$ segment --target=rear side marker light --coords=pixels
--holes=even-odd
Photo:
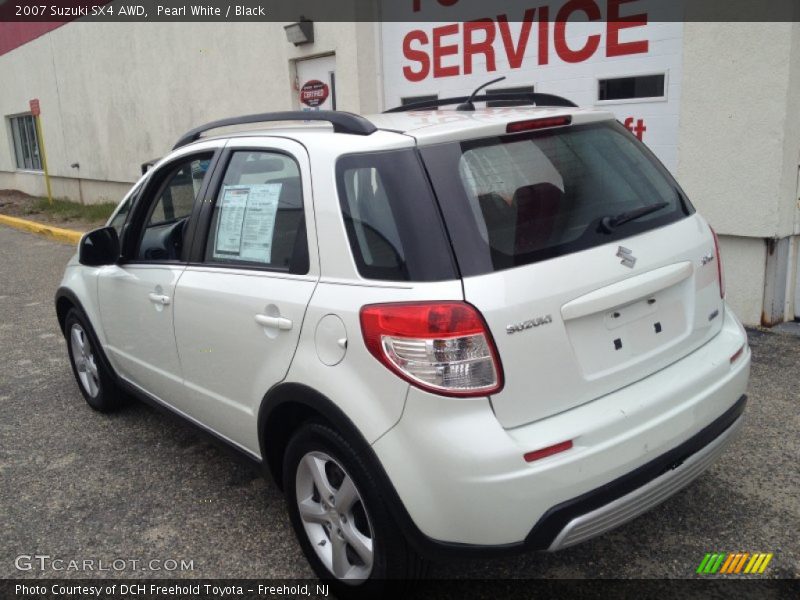
[[[732,364],[738,360],[743,354],[744,352],[745,346],[743,345],[737,352],[732,355],[730,359],[730,363]]]
[[[568,125],[572,122],[572,116],[561,116],[557,117],[548,117],[508,123],[507,128],[507,133],[515,133],[552,127]]]
[[[361,309],[360,318],[363,337],[367,348],[374,357],[405,380],[420,388],[440,395],[464,397],[489,395],[498,392],[503,386],[502,370],[493,339],[483,318],[476,308],[464,302],[412,302],[404,303],[368,305]]]
[[[568,450],[573,447],[573,442],[570,440],[558,444],[524,454],[524,458],[526,462],[533,462]]]
[[[718,235],[716,233],[713,228],[710,228],[713,236],[718,274],[718,279],[720,291],[720,297],[724,299],[725,295],[725,286],[724,271],[722,263],[722,258],[720,252]]]

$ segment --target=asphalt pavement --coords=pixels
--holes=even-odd
[[[291,530],[281,493],[252,469],[199,432],[138,402],[113,415],[97,414],[85,404],[75,384],[53,306],[53,296],[73,248],[0,226],[0,545],[0,578],[81,576],[235,578],[295,578],[312,576]],[[431,578],[678,578],[695,577],[695,571],[706,552],[774,552],[766,577],[800,578],[800,465],[800,336],[751,330],[750,339],[754,355],[746,422],[742,433],[719,462],[692,485],[651,512],[600,538],[555,554],[530,554],[502,559],[463,561],[432,566]],[[63,560],[127,560],[125,568],[95,573],[78,570],[19,570],[20,556],[36,554]],[[173,570],[169,560],[191,562],[191,570]]]

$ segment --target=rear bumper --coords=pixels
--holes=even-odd
[[[510,430],[501,428],[486,399],[445,399],[411,388],[402,420],[372,446],[400,502],[401,521],[418,550],[427,556],[500,554],[530,549],[557,550],[600,534],[644,512],[691,482],[719,456],[741,423],[750,364],[749,348],[732,364],[729,359],[747,341],[745,332],[733,315],[726,310],[722,331],[703,347],[650,377],[592,402],[535,423]],[[522,460],[523,453],[567,440],[573,440],[573,449],[529,464]]]
[[[737,403],[722,416],[689,440],[666,454],[607,485],[564,503],[548,511],[532,530],[525,542],[526,547],[555,551],[586,541],[636,517],[654,507],[686,486],[703,473],[723,452],[734,438],[742,423],[747,396],[742,396]]]

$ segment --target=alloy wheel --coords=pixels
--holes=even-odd
[[[81,386],[88,395],[93,398],[97,397],[100,390],[100,383],[98,369],[96,359],[91,344],[85,331],[79,324],[75,323],[71,328],[70,337],[72,356]]]
[[[352,478],[336,460],[323,452],[315,451],[305,454],[298,464],[296,479],[296,499],[301,520],[308,538],[318,557],[331,574],[342,581],[355,584],[369,577],[374,562],[374,536],[363,500]]]

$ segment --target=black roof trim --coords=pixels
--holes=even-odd
[[[470,102],[503,101],[515,101],[526,102],[531,105],[554,107],[578,107],[575,103],[563,97],[551,94],[541,93],[524,93],[503,92],[473,96],[466,96],[417,102],[397,107],[384,111],[386,113],[394,113],[433,109],[438,107]]]
[[[331,123],[335,132],[357,135],[369,135],[378,130],[370,121],[359,115],[342,111],[318,110],[320,111],[286,111],[246,115],[214,121],[195,128],[184,134],[173,147],[174,150],[198,140],[203,133],[209,130],[224,127],[252,123],[286,121],[323,121]]]

